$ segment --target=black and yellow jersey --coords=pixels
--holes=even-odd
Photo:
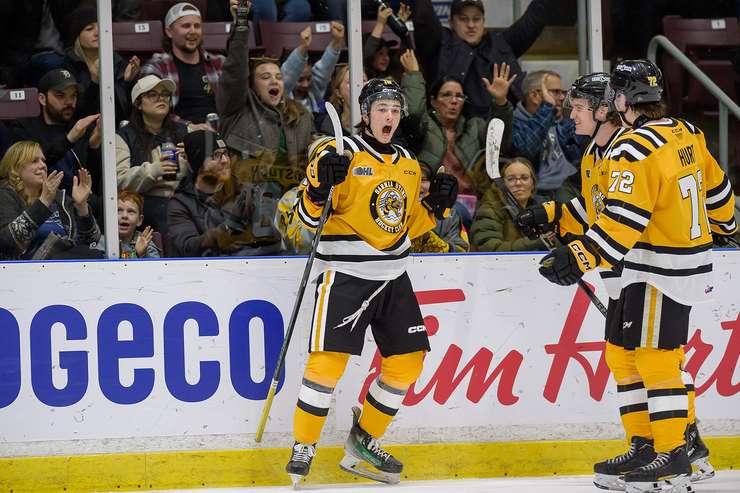
[[[583,235],[589,228],[598,219],[605,208],[604,201],[605,201],[608,179],[608,172],[603,162],[619,136],[626,132],[627,128],[619,127],[612,135],[603,147],[598,146],[593,139],[586,148],[582,157],[580,166],[581,172],[581,195],[578,196],[563,204],[562,215],[559,221],[559,229],[562,237],[569,233],[573,235]]]
[[[360,136],[344,137],[344,146],[354,152],[346,180],[335,187],[332,198],[332,211],[324,226],[316,252],[315,273],[334,270],[365,279],[376,280],[394,279],[405,272],[411,245],[410,239],[420,236],[435,227],[435,219],[419,202],[421,176],[418,162],[410,151],[393,144],[394,154],[382,154],[375,150]],[[297,208],[299,218],[307,227],[316,228],[323,207],[313,203],[304,192]],[[335,148],[335,139],[321,143],[316,149],[306,171],[309,176],[315,176],[319,158]]]
[[[605,204],[609,173],[604,162],[614,144],[623,133],[627,132],[628,128],[618,127],[603,146],[598,146],[593,139],[586,148],[582,157],[580,166],[582,189],[580,195],[563,204],[562,209],[562,215],[559,221],[559,229],[560,235],[566,238],[570,235],[580,236],[585,234],[591,226],[599,219],[605,208]],[[618,299],[621,291],[620,268],[612,269],[600,269],[600,274],[610,298]]]
[[[638,282],[647,282],[681,303],[688,304],[708,300],[712,285],[711,270],[712,231],[732,235],[737,229],[734,219],[734,197],[728,178],[708,151],[703,133],[689,122],[671,118],[663,118],[622,133],[615,141],[603,164],[608,172],[603,210],[586,233],[596,246],[601,257],[601,268],[622,264],[621,283],[623,287]]]

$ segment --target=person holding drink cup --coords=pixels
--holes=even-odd
[[[189,169],[181,150],[176,144],[182,143],[188,131],[186,125],[175,120],[172,112],[171,97],[176,87],[171,79],[161,79],[153,74],[140,79],[132,89],[131,97],[133,104],[128,124],[118,129],[116,138],[117,180],[119,189],[136,192],[144,196],[144,225],[166,234],[167,227],[166,212],[167,202]]]

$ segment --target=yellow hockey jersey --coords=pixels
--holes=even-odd
[[[388,280],[396,278],[405,272],[412,239],[434,228],[435,219],[419,202],[421,175],[419,165],[412,153],[394,144],[394,154],[382,154],[375,150],[360,136],[344,137],[344,146],[354,152],[346,180],[335,187],[332,198],[332,211],[323,228],[315,258],[315,273],[333,270],[369,280]],[[313,203],[304,192],[297,208],[299,218],[307,227],[316,228],[323,207]],[[335,148],[335,139],[319,144],[309,164],[307,174],[314,177],[320,157]]]
[[[729,180],[707,149],[703,133],[689,122],[671,118],[663,118],[622,133],[614,142],[603,165],[608,172],[604,208],[586,233],[596,246],[601,257],[601,268],[622,264],[621,286],[639,282],[648,282],[680,303],[689,304],[709,300],[712,289],[711,265],[712,231],[727,235],[738,230],[734,220],[734,197]]]
[[[603,147],[598,146],[594,140],[590,142],[583,154],[580,164],[582,189],[580,195],[563,204],[562,209],[562,216],[559,221],[559,230],[562,237],[568,234],[582,236],[599,219],[605,208],[605,203],[608,186],[608,172],[604,160],[619,137],[629,129],[620,127],[612,135]],[[610,298],[618,299],[621,291],[621,283],[619,272],[621,265],[614,270],[610,269],[601,269],[599,273],[603,281]]]

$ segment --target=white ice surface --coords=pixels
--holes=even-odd
[[[394,485],[372,484],[368,483],[339,485],[303,485],[302,490],[314,492],[343,493],[371,493],[375,490],[387,493],[491,493],[495,492],[508,493],[570,493],[605,492],[594,486],[590,476],[575,476],[573,477],[470,479],[464,480],[429,481],[409,481]],[[714,478],[694,484],[694,493],[740,493],[740,471],[718,471]],[[206,493],[285,493],[294,491],[292,487],[278,487],[230,488],[185,490],[167,490],[167,493],[181,493],[185,492]]]

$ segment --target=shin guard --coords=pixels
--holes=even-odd
[[[330,352],[311,352],[309,356],[294,416],[294,437],[296,442],[303,444],[314,444],[318,441],[328,413],[334,388],[342,375],[349,357],[349,354]]]
[[[635,352],[607,342],[606,347],[606,362],[612,373],[617,384],[618,400],[620,407],[620,416],[626,435],[628,443],[634,437],[641,437],[648,440],[653,438],[648,412],[648,397],[644,384],[635,364]]]
[[[382,359],[380,376],[371,384],[363,406],[359,426],[374,438],[378,438],[382,436],[400,407],[404,397],[410,385],[417,380],[422,370],[425,351],[417,352],[387,357]]]
[[[686,387],[682,379],[680,364],[681,355],[680,351],[648,348],[640,348],[635,350],[635,363],[647,389],[650,423],[656,452],[669,452],[685,443],[685,430],[687,425],[688,407],[688,397]]]

